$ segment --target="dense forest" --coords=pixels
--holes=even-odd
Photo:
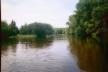
[[[99,38],[103,36],[103,33],[108,33],[108,28],[107,30],[108,26],[108,0],[80,0],[76,6],[77,10],[76,10],[74,15],[72,15],[69,17],[69,21],[67,23],[69,26],[68,33],[76,36],[86,38],[84,37]]]

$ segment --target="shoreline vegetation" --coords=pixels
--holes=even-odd
[[[1,32],[2,36],[2,40],[4,40],[10,38],[21,38],[19,39],[23,38],[27,39],[28,38],[36,38],[39,39],[37,38],[41,39],[46,38],[50,38],[58,36],[62,36],[67,34],[67,28],[54,28],[49,24],[43,23],[33,22],[35,23],[26,24],[22,26],[20,26],[22,27],[18,29],[16,25],[16,22],[12,20],[11,24],[8,24],[6,21],[2,21],[2,26],[1,24],[2,28],[2,34]]]
[[[36,35],[19,35],[21,34],[18,35],[14,38],[21,39],[29,39],[34,38],[32,39],[37,39]],[[46,39],[49,38],[53,38],[55,36],[52,35],[47,36],[45,37]],[[42,39],[41,37],[40,39]]]
[[[107,39],[108,35],[108,1],[106,0],[88,0],[90,1],[86,0],[79,0],[79,1],[76,6],[76,9],[75,14],[69,16],[69,20],[68,21],[66,24],[68,25],[68,28],[53,28],[50,24],[44,23],[35,22],[27,24],[22,25],[21,28],[19,28],[16,26],[16,22],[14,20],[9,24],[5,21],[1,21],[1,33],[2,37],[1,35],[2,40],[5,40],[7,38],[31,38],[36,36],[36,38],[49,38],[54,36],[55,35],[62,36],[57,34],[63,34],[71,36],[74,36],[85,39],[88,38],[92,38],[98,41],[103,38],[105,40]]]
[[[79,1],[76,6],[76,9],[75,14],[69,16],[69,21],[68,19],[67,25],[69,26],[68,30],[68,34],[71,34],[77,36],[75,37],[88,38],[93,38],[97,40],[101,38],[104,38],[106,34],[108,37],[107,32],[108,34],[108,0],[79,0]]]
[[[21,39],[24,38],[36,38],[36,36],[34,35],[18,35],[15,37],[19,39],[20,37]]]

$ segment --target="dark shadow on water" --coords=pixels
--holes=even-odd
[[[1,45],[8,45],[15,44],[19,41],[15,38],[8,38],[4,40],[2,38]]]
[[[94,41],[96,40],[90,39],[84,39],[86,40],[82,39],[83,40],[74,37],[72,38],[73,37],[69,38],[69,44],[71,53],[75,55],[78,60],[78,63],[81,69],[87,72],[108,72],[108,45],[106,41],[105,43],[105,39],[101,39],[101,41],[99,42]]]
[[[21,48],[24,48],[21,46],[25,46],[25,48],[41,48],[39,49],[44,48],[46,48],[52,44],[53,40],[53,38],[41,39],[30,38],[26,39],[20,39],[12,38],[8,38],[10,39],[3,40],[1,43],[1,55],[7,55],[7,52],[11,50],[14,54],[15,53],[18,45],[20,44]]]
[[[7,51],[10,50],[15,53],[16,51],[16,46],[18,42],[19,41],[15,38],[7,38],[9,39],[2,40],[1,43],[1,55],[7,55]]]
[[[53,38],[31,38],[29,39],[19,39],[19,41],[20,43],[28,45],[32,48],[46,48],[46,47],[51,45],[53,41]]]
[[[104,68],[103,66],[104,70],[107,70],[104,72],[108,72],[108,35],[106,35],[107,37],[102,38],[101,41],[100,45],[102,49],[103,55],[103,60]]]

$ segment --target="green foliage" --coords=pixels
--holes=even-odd
[[[15,20],[14,22],[13,20],[9,26],[10,28],[10,36],[16,36],[19,32],[18,28],[17,28]]]
[[[103,17],[108,11],[108,0],[80,0],[76,7],[77,7],[77,11],[76,9],[75,14],[70,16],[69,19],[68,23],[69,27],[68,33],[70,33],[78,36],[87,37],[91,37],[95,38],[100,36],[103,31],[101,30],[105,27],[102,26],[104,26]]]
[[[25,25],[23,25],[20,29],[20,34],[25,34],[25,35],[33,33],[29,31],[31,29],[29,28],[28,27],[26,23]]]
[[[65,28],[55,28],[55,34],[65,34],[66,33]]]
[[[2,21],[1,22],[1,31],[3,36],[6,37],[10,35],[10,33],[9,35],[10,29],[7,23],[8,22]]]
[[[16,36],[18,33],[18,29],[16,25],[15,21],[11,21],[13,22],[9,25],[8,24],[6,21],[1,21],[1,28],[2,36],[3,38],[7,38],[11,36]]]
[[[28,24],[23,25],[20,29],[20,34],[26,35],[29,34],[34,35],[35,34],[37,38],[44,38],[48,35],[52,35],[54,32],[54,31],[51,25],[44,23],[40,23],[34,22],[36,23],[32,23],[27,25]]]

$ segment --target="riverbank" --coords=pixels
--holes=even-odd
[[[36,36],[34,35],[17,35],[16,38],[36,38]]]

